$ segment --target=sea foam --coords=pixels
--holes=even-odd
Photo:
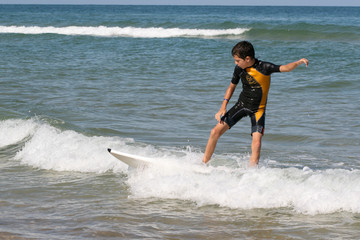
[[[278,169],[267,168],[253,169],[238,169],[225,171],[213,168],[209,174],[197,174],[192,172],[174,171],[170,174],[168,170],[161,169],[144,170],[140,173],[131,173],[128,182],[131,187],[132,197],[147,198],[152,197],[166,199],[179,199],[196,202],[199,206],[214,205],[236,209],[277,208],[289,208],[298,213],[314,215],[346,211],[360,214],[360,187],[358,183],[360,179],[360,172],[356,170],[343,170],[339,169],[318,171],[301,170],[296,168]]]
[[[0,121],[0,148],[10,145],[15,144],[20,141],[33,134],[39,125],[33,120],[11,119],[8,120]]]
[[[249,30],[245,28],[221,29],[190,29],[172,28],[152,27],[146,28],[130,27],[118,27],[96,26],[95,27],[89,26],[78,26],[56,27],[50,26],[46,27],[34,26],[0,26],[0,33],[32,34],[50,34],[73,35],[83,35],[105,37],[122,37],[145,38],[161,38],[184,37],[209,37],[234,36],[240,35]]]
[[[108,171],[123,172],[127,170],[127,166],[114,158],[106,151],[107,147],[116,147],[120,148],[132,139],[123,139],[114,137],[86,136],[71,130],[61,130],[35,118],[26,120],[16,119],[9,119],[4,121],[0,121],[0,148],[5,148],[10,145],[24,144],[20,151],[16,153],[15,160],[19,160],[23,164],[42,169],[61,171],[95,172],[99,173]]]

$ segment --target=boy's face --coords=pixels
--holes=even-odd
[[[233,57],[235,61],[235,64],[241,68],[244,69],[253,65],[252,59],[248,56],[244,59],[241,58],[236,55],[233,56]]]

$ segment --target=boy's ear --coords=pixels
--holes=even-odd
[[[249,62],[253,59],[249,56],[246,56],[245,61],[247,62]]]

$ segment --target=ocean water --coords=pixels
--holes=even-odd
[[[360,235],[360,126],[359,122],[360,66],[360,7],[278,7],[162,6],[81,6],[46,5],[0,5],[0,212],[0,239],[301,239],[357,239]],[[267,109],[266,127],[260,163],[257,169],[248,168],[251,140],[249,119],[243,119],[221,138],[209,166],[202,165],[201,160],[211,128],[217,123],[214,117],[220,106],[226,89],[230,82],[234,66],[230,50],[240,39],[253,42],[257,58],[282,65],[306,57],[310,62],[309,67],[301,66],[292,72],[273,74]],[[107,153],[107,148],[148,157],[160,162],[162,167],[131,169]],[[241,89],[239,85],[230,103],[235,103]],[[205,173],[194,172],[194,168],[203,169]]]

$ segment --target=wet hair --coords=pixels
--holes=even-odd
[[[248,56],[252,59],[256,58],[255,57],[255,51],[253,46],[250,42],[246,41],[241,41],[234,46],[232,50],[232,56],[237,56],[240,58],[244,59]]]

